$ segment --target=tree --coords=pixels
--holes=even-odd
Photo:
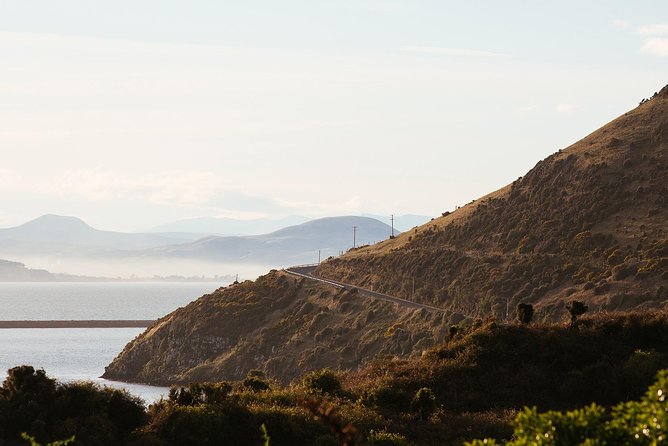
[[[534,309],[532,304],[519,303],[517,306],[516,311],[517,318],[521,324],[526,325],[530,323],[534,313]]]
[[[570,324],[570,328],[575,328],[577,325],[577,318],[582,315],[588,311],[588,306],[581,301],[573,300],[566,307],[569,312],[571,316]]]
[[[449,338],[452,339],[455,337],[458,332],[459,328],[457,325],[451,325],[449,328]]]

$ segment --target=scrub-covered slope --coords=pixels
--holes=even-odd
[[[507,307],[512,317],[516,304],[523,301],[536,304],[540,310],[537,316],[552,319],[563,318],[565,299],[578,299],[588,302],[591,310],[607,310],[660,307],[667,297],[668,267],[668,86],[651,99],[569,147],[541,161],[523,177],[501,189],[392,240],[351,252],[321,265],[315,275],[368,287],[391,294],[466,312],[505,317]]]
[[[450,315],[402,308],[395,305],[366,298],[353,291],[346,291],[297,278],[281,272],[271,272],[253,282],[249,281],[217,290],[164,317],[130,343],[107,368],[103,377],[118,380],[161,384],[179,382],[243,379],[251,369],[261,369],[285,383],[307,371],[327,367],[339,369],[355,369],[364,360],[382,354],[406,356],[423,349],[444,338]]]
[[[447,309],[443,314],[409,310],[364,297],[356,293],[273,272],[256,280],[221,289],[169,314],[128,345],[107,369],[105,378],[153,383],[230,379],[242,379],[250,369],[260,368],[282,381],[290,381],[304,372],[325,367],[352,369],[380,354],[408,356],[444,339],[450,324],[459,322],[465,315],[513,317],[516,304],[526,302],[536,305],[536,319],[564,320],[566,300],[584,300],[592,312],[603,310],[661,308],[668,297],[668,88],[661,93],[578,142],[538,163],[531,171],[508,186],[429,223],[383,243],[353,250],[321,264],[314,274]]]

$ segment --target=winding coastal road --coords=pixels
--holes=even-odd
[[[363,288],[353,285],[331,280],[321,278],[313,275],[313,271],[317,268],[317,265],[305,265],[303,266],[297,266],[286,268],[284,271],[292,275],[297,276],[331,285],[338,288],[349,290],[356,290],[360,294],[367,297],[392,303],[409,308],[416,309],[424,309],[433,312],[444,312],[445,310],[440,308],[415,302]]]

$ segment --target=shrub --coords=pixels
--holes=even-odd
[[[417,411],[421,419],[426,419],[433,413],[436,408],[436,400],[435,396],[433,392],[430,388],[424,387],[418,390],[414,396],[411,403],[412,408]]]
[[[384,431],[379,431],[371,430],[369,434],[368,439],[369,446],[409,446],[408,442],[404,436],[395,433],[391,433]]]
[[[67,446],[75,441],[75,436],[70,437],[70,438],[53,442],[46,444],[46,446]],[[41,444],[37,442],[35,438],[25,433],[22,433],[21,438],[29,442],[30,446],[41,446]]]
[[[577,323],[577,317],[582,315],[588,311],[588,306],[581,302],[582,301],[572,300],[566,307],[569,312],[571,316],[570,323],[571,327],[575,327]]]
[[[530,323],[534,313],[533,305],[522,303],[517,304],[516,312],[517,318],[521,323],[525,325]]]
[[[668,369],[658,373],[657,380],[648,390],[642,400],[621,403],[609,411],[595,404],[579,409],[565,412],[553,411],[540,413],[534,408],[527,408],[515,418],[514,440],[504,444],[509,446],[542,445],[558,446],[583,445],[656,445],[665,444],[668,433],[668,402],[665,395],[668,390]],[[494,445],[498,444],[492,439],[476,440],[465,445],[471,446]]]
[[[307,392],[323,393],[325,394],[336,395],[340,393],[342,389],[341,384],[341,380],[337,374],[330,369],[326,368],[318,371],[314,371],[306,374],[302,380],[302,384]]]
[[[410,394],[403,389],[390,382],[383,382],[381,381],[369,391],[368,398],[369,402],[384,411],[404,412],[409,409],[411,400]]]
[[[659,370],[666,365],[666,359],[664,355],[653,349],[645,351],[638,349],[633,352],[624,365],[622,371],[626,389],[632,394],[640,394],[645,387],[651,383],[657,372]]]
[[[637,273],[637,267],[628,265],[623,263],[612,268],[612,274],[614,279],[619,281],[624,279]]]
[[[25,432],[43,442],[58,441],[75,435],[77,444],[124,444],[130,433],[145,422],[146,415],[142,401],[124,391],[108,388],[102,388],[90,382],[78,382],[62,384],[48,377],[43,370],[36,370],[30,366],[22,366],[9,369],[7,378],[0,388],[0,444],[15,444],[21,433]]]
[[[242,383],[244,387],[250,390],[255,392],[264,391],[270,389],[270,386],[268,382],[258,377],[254,376],[248,376]]]
[[[190,383],[187,387],[179,386],[171,386],[168,396],[169,401],[182,406],[189,406],[203,404],[218,404],[224,401],[232,390],[232,386],[226,382],[221,382],[217,383]]]
[[[459,330],[459,327],[456,325],[451,325],[449,328],[449,338],[452,339],[456,336]]]

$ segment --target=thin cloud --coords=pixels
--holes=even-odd
[[[117,200],[145,201],[157,204],[180,205],[201,205],[210,201],[221,186],[221,178],[211,172],[159,172],[133,176],[120,173],[111,170],[95,169],[78,169],[68,171],[37,184],[34,189],[39,193],[62,196],[79,196],[94,201]]]
[[[645,42],[640,51],[643,53],[657,56],[664,57],[668,56],[668,38],[651,38]]]
[[[4,190],[15,189],[20,188],[23,184],[22,178],[16,171],[9,169],[4,168],[0,168],[0,188]]]
[[[579,108],[579,106],[574,104],[562,103],[557,105],[556,105],[554,109],[557,113],[562,114],[569,114],[573,112]]]
[[[502,58],[509,57],[509,54],[488,51],[475,49],[427,46],[405,46],[403,50],[410,52],[435,55],[441,56],[456,57],[487,58]]]
[[[282,200],[277,200],[280,205],[287,209],[290,209],[301,212],[305,214],[318,216],[327,215],[355,214],[360,212],[363,207],[360,197],[355,196],[343,202],[327,203],[316,203],[305,201],[298,202]]]
[[[624,30],[630,28],[630,23],[624,20],[620,19],[615,19],[617,20],[613,20],[612,24],[617,28]]]
[[[637,29],[637,33],[644,36],[649,36],[664,35],[668,34],[668,24],[651,24],[642,26]]]

